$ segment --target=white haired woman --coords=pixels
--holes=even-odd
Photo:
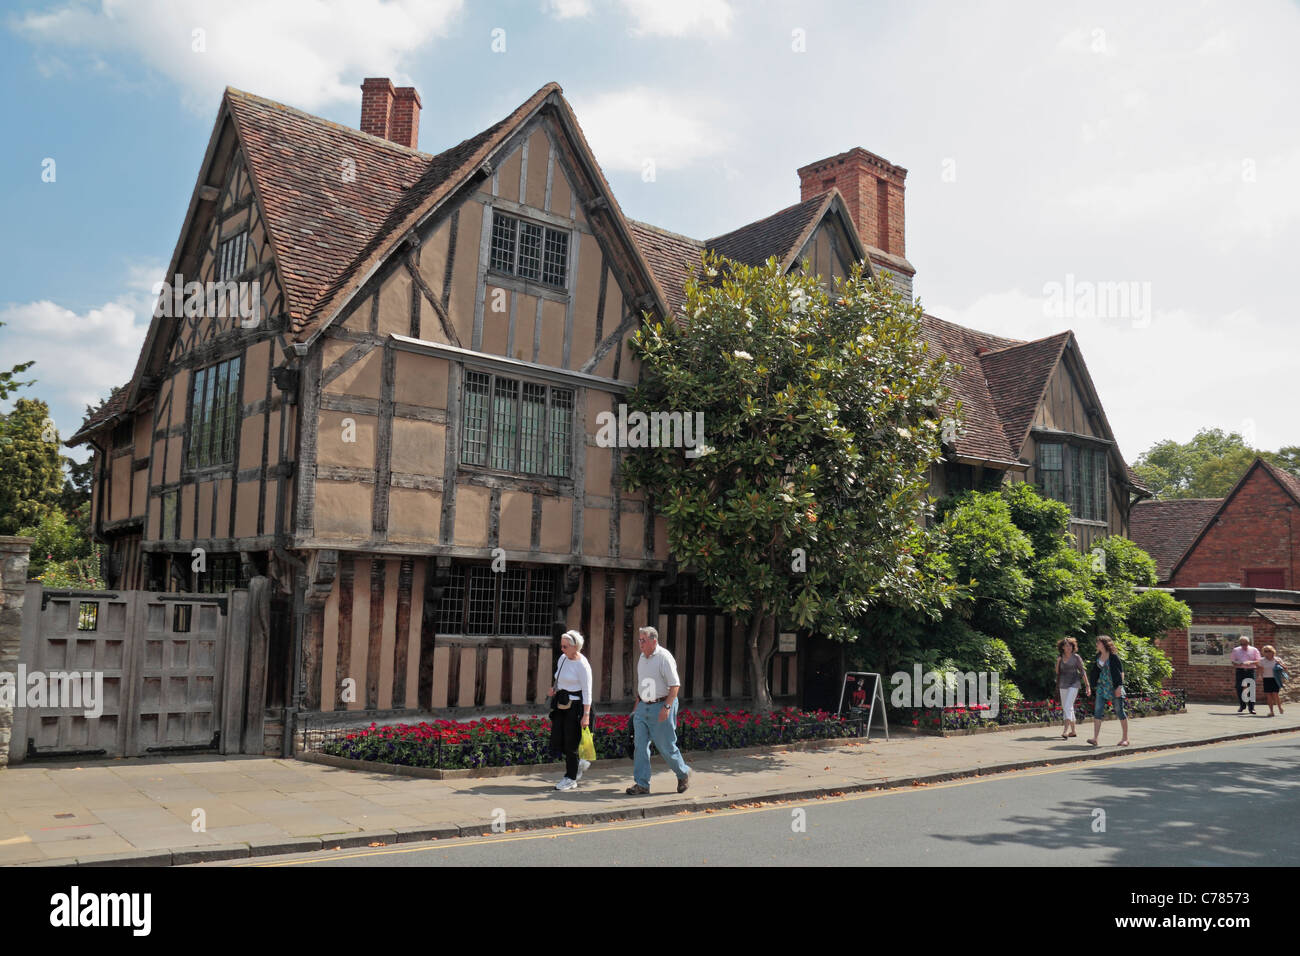
[[[551,748],[563,752],[565,759],[565,776],[556,785],[556,790],[570,790],[576,788],[578,781],[589,765],[589,761],[579,760],[578,751],[582,728],[591,726],[592,684],[592,672],[589,662],[581,652],[584,642],[583,636],[576,630],[565,631],[560,640],[561,655],[558,661],[551,691],[552,701],[551,719],[552,723]]]

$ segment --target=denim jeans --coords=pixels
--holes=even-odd
[[[690,774],[690,768],[685,764],[677,745],[675,728],[679,702],[674,700],[668,717],[661,722],[658,718],[664,703],[648,703],[639,700],[633,713],[634,745],[634,783],[648,789],[651,775],[650,746],[651,741],[664,758],[679,780]]]
[[[1126,719],[1125,702],[1125,698],[1113,696],[1110,700],[1115,715],[1117,719],[1122,720]],[[1105,711],[1107,700],[1098,693],[1095,699],[1094,714],[1094,718],[1098,720],[1104,719]]]

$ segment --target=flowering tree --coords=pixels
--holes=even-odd
[[[928,573],[923,530],[929,465],[939,457],[944,363],[930,354],[920,334],[920,308],[898,294],[889,281],[867,277],[860,267],[828,293],[815,277],[782,274],[776,260],[752,268],[708,255],[702,276],[687,283],[683,314],[641,328],[633,343],[642,364],[642,379],[628,399],[629,409],[646,413],[703,413],[703,443],[692,449],[654,447],[628,457],[622,470],[627,487],[652,492],[658,512],[666,518],[670,552],[708,587],[719,607],[744,623],[756,708],[772,709],[767,673],[778,626],[807,628],[837,640],[854,640],[856,619],[877,602],[928,608],[946,607],[952,587]]]

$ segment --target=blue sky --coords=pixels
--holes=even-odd
[[[0,235],[0,365],[35,357],[36,395],[49,401],[64,436],[79,424],[82,406],[130,377],[146,327],[150,285],[163,278],[226,83],[356,126],[362,77],[384,74],[422,94],[421,149],[435,152],[495,122],[548,80],[561,83],[626,214],[696,237],[714,236],[798,200],[797,167],[859,144],[907,168],[906,242],[927,311],[987,331],[1029,340],[1073,327],[1128,459],[1162,438],[1188,439],[1202,425],[1245,431],[1261,448],[1300,443],[1294,420],[1295,308],[1288,286],[1300,240],[1300,5],[1266,0],[1173,7],[1099,3],[743,3],[733,0],[526,0],[517,3],[288,0],[136,0],[13,4],[0,18],[2,229]],[[1133,296],[1122,309],[1089,310],[1082,298],[1063,309],[1055,292],[1119,283]],[[41,181],[46,158],[55,161],[55,182]]]

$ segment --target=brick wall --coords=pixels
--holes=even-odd
[[[0,672],[12,674],[17,673],[23,607],[30,547],[34,539],[0,535]],[[0,706],[0,767],[7,766],[14,716],[12,706]]]
[[[1228,503],[1218,521],[1209,528],[1174,574],[1170,582],[1176,587],[1196,587],[1204,583],[1226,582],[1244,585],[1246,569],[1278,568],[1284,571],[1283,589],[1293,590],[1300,589],[1296,574],[1300,566],[1300,511],[1294,500],[1265,468],[1256,464]]]
[[[1221,664],[1189,664],[1187,629],[1170,630],[1157,644],[1170,657],[1174,670],[1172,678],[1165,683],[1167,687],[1186,688],[1190,701],[1236,704],[1234,677],[1235,669],[1226,655]],[[1278,658],[1284,661],[1288,671],[1296,676],[1283,687],[1280,698],[1283,704],[1300,701],[1300,628],[1279,627],[1253,611],[1242,609],[1227,611],[1204,611],[1196,609],[1192,623],[1196,626],[1231,625],[1249,626],[1253,632],[1253,646],[1260,648],[1266,645],[1273,645]],[[1257,691],[1261,701],[1263,691]]]

